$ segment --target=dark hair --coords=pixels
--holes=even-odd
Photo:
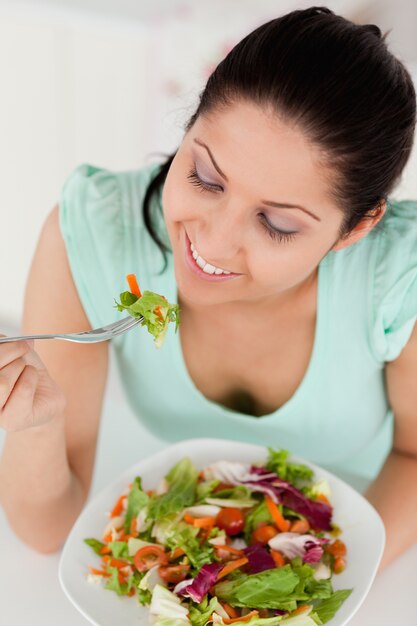
[[[324,164],[328,164],[333,172],[332,193],[335,202],[345,215],[339,235],[344,237],[365,217],[371,216],[396,185],[411,153],[416,119],[416,93],[409,73],[402,63],[389,51],[379,28],[375,24],[357,25],[324,7],[313,7],[294,11],[261,25],[236,45],[214,70],[200,96],[198,108],[185,127],[187,132],[199,116],[242,99],[271,107],[284,120],[299,127],[310,141],[320,149]],[[162,166],[148,188],[144,201],[144,218],[148,230],[161,249],[166,264],[166,247],[153,226],[150,211],[150,199],[153,194],[160,192],[175,153]]]

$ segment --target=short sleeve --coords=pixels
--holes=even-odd
[[[114,283],[114,266],[118,264],[123,245],[121,227],[121,195],[117,175],[109,171],[87,164],[82,164],[71,172],[64,184],[60,196],[59,206],[60,228],[66,248],[71,271],[82,305],[93,328],[98,327],[115,320],[119,317],[110,294],[115,297],[119,294],[118,285]]]
[[[373,261],[370,278],[371,307],[371,341],[376,358],[384,362],[396,359],[409,340],[417,318],[417,201],[389,201],[386,214],[377,227],[372,231]]]

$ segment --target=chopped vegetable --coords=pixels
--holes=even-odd
[[[133,317],[138,318],[142,318],[141,325],[146,326],[148,330],[154,337],[155,344],[157,348],[161,347],[165,338],[169,322],[175,322],[175,331],[177,331],[180,321],[180,312],[179,305],[170,304],[165,297],[150,291],[146,291],[142,294],[137,283],[136,278],[134,274],[128,274],[127,278],[130,290],[120,293],[120,302],[115,300],[117,309],[121,312],[125,310]]]
[[[164,550],[160,547],[151,545],[140,548],[134,557],[134,563],[136,568],[139,572],[148,571],[149,569],[157,564],[160,565],[166,565],[168,562],[168,557]]]
[[[85,539],[100,563],[90,567],[87,576],[121,596],[136,596],[139,603],[150,607],[154,626],[255,626],[315,626],[331,619],[352,590],[333,591],[332,577],[346,568],[347,548],[341,539],[333,539],[332,504],[321,501],[315,488],[324,489],[323,481],[313,483],[313,474],[306,466],[291,463],[286,452],[269,450],[269,464],[255,465],[223,461],[198,470],[189,458],[180,459],[166,475],[144,490],[139,475],[109,508],[109,520],[103,534],[103,542],[93,538]]]

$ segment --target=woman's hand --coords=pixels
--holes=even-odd
[[[56,415],[64,411],[66,402],[64,393],[52,379],[40,358],[33,348],[33,341],[18,341],[0,345],[0,427],[10,432],[23,430],[47,423]]]

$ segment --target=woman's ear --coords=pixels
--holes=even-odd
[[[387,206],[386,200],[383,200],[374,210],[360,221],[350,232],[346,237],[339,239],[337,243],[330,249],[333,251],[340,250],[349,246],[364,238],[377,224],[385,214]]]

